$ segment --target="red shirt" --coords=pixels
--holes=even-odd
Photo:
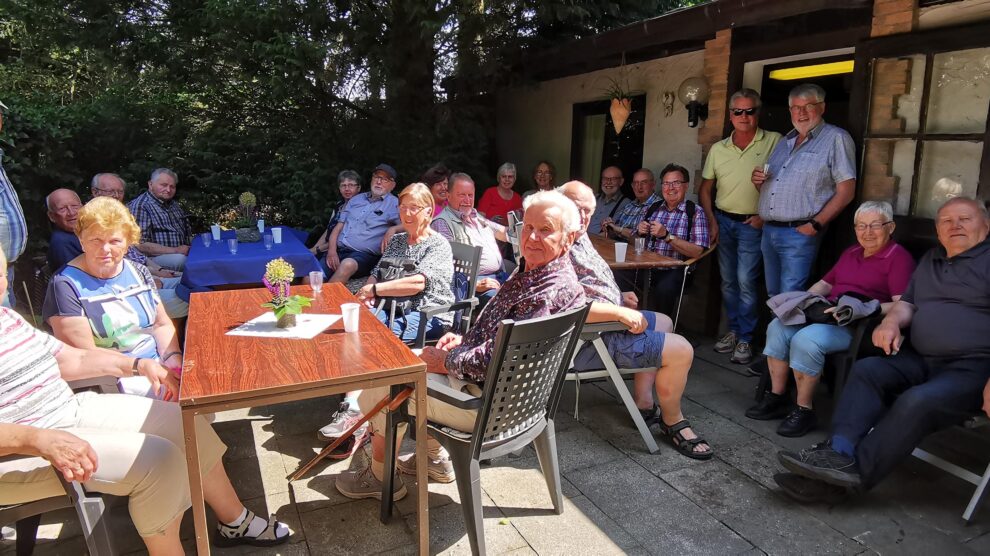
[[[507,201],[499,194],[497,184],[487,189],[483,194],[477,207],[477,210],[482,213],[489,219],[499,216],[504,219],[503,224],[508,221],[507,216],[508,212],[522,209],[522,197],[517,193],[513,191],[511,199]]]
[[[905,292],[915,266],[912,256],[902,246],[892,241],[880,251],[869,257],[863,257],[863,247],[857,244],[849,248],[842,254],[834,267],[823,277],[823,281],[833,286],[827,299],[834,302],[845,293],[852,291],[882,302],[889,302],[893,296],[901,295]]]

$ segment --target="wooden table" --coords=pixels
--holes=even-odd
[[[341,319],[311,340],[280,339],[224,335],[230,330],[262,313],[261,303],[269,300],[270,294],[264,288],[192,294],[188,319],[180,398],[198,553],[204,555],[210,552],[196,435],[193,423],[194,416],[241,408],[288,402],[367,388],[405,384],[414,385],[417,415],[426,415],[426,366],[365,308],[361,309],[359,333],[344,333]],[[418,490],[418,548],[420,554],[428,554],[428,535],[426,419],[417,419],[416,454]],[[342,284],[326,284],[307,312],[340,314],[340,303],[356,301]],[[307,286],[294,286],[292,292],[310,296],[314,292]],[[382,504],[383,519],[392,512]]]
[[[615,261],[615,245],[617,241],[595,234],[587,234],[596,250],[612,270],[650,270],[658,268],[681,268],[685,266],[685,262],[675,258],[660,255],[653,251],[647,250],[640,254],[636,254],[630,241],[628,245],[625,261],[620,263]],[[640,298],[640,308],[646,308],[651,284],[651,272],[645,273],[643,294]]]

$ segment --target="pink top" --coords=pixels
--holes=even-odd
[[[487,218],[492,219],[496,217],[501,217],[503,226],[508,222],[507,214],[508,212],[522,209],[522,197],[517,193],[513,192],[512,197],[508,200],[503,199],[498,191],[498,185],[487,188],[483,194],[477,206],[478,211],[484,214]]]
[[[436,199],[434,199],[435,205],[433,216],[435,219],[449,203],[449,201],[436,202]]]
[[[869,257],[863,257],[864,248],[859,243],[844,251],[835,266],[821,279],[832,286],[828,299],[833,302],[846,293],[852,291],[882,302],[890,302],[893,296],[902,295],[905,291],[915,267],[915,263],[910,253],[896,242],[891,241],[881,251]]]

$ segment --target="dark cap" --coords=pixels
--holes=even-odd
[[[375,167],[373,174],[378,171],[382,171],[386,173],[394,180],[397,178],[397,173],[395,169],[391,166],[387,164],[382,163]]]

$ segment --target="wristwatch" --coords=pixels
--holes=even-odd
[[[657,239],[664,241],[668,243],[669,243],[670,239],[670,234],[669,230],[666,230],[664,235],[662,236],[658,236]]]
[[[817,232],[821,232],[823,228],[823,225],[816,220],[814,219],[810,219],[809,222],[812,226],[815,231]]]
[[[662,239],[664,242],[670,244],[674,238],[676,236],[672,236],[669,231],[667,233]]]
[[[132,374],[132,376],[138,376],[139,374],[138,368],[139,362],[144,358],[136,357],[135,357],[131,368]]]

